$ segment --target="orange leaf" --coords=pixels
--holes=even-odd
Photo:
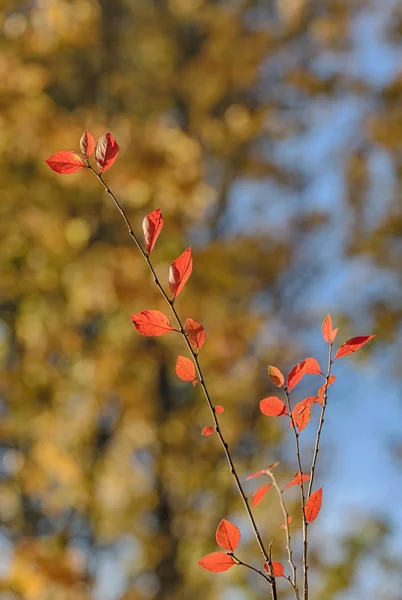
[[[197,562],[203,568],[209,571],[214,572],[222,572],[226,571],[236,564],[232,556],[227,555],[226,553],[220,552],[214,552],[205,556]]]
[[[225,519],[223,519],[220,523],[217,529],[216,534],[216,540],[218,545],[222,548],[231,552],[234,552],[240,541],[241,534],[239,528]]]
[[[224,411],[224,407],[220,405],[216,405],[218,406],[215,406],[215,412],[219,414],[223,413]]]
[[[280,370],[277,368],[273,366],[268,366],[268,374],[270,378],[272,383],[278,387],[283,387],[284,385],[284,377]]]
[[[119,146],[110,133],[104,135],[97,141],[95,151],[95,156],[96,160],[100,173],[105,171],[110,168],[117,158],[119,151]]]
[[[302,361],[302,362],[295,365],[288,374],[287,383],[288,390],[290,391],[299,383],[306,373],[307,371],[306,361]]]
[[[157,209],[151,213],[147,214],[144,218],[142,223],[142,227],[144,235],[145,246],[148,253],[151,253],[154,247],[158,237],[162,229],[164,222],[160,209]]]
[[[330,376],[328,380],[328,385],[326,382],[322,385],[318,391],[318,402],[322,405],[323,400],[324,396],[325,389],[330,386],[330,385],[336,381],[336,376]]]
[[[215,431],[215,428],[210,426],[209,426],[202,428],[202,435],[204,436],[208,436],[212,435]]]
[[[306,365],[306,374],[322,374],[320,366],[318,362],[315,358],[308,358],[304,361]]]
[[[273,397],[268,397],[260,401],[260,409],[263,414],[267,416],[271,416],[275,417],[287,414],[286,407],[282,400],[278,397],[272,396]]]
[[[265,470],[261,470],[250,475],[245,479],[248,480],[258,477],[262,475],[266,475],[267,473],[267,471]]]
[[[305,506],[305,516],[308,523],[310,523],[315,520],[319,513],[321,508],[322,500],[322,488],[320,488],[311,495],[308,499]]]
[[[76,172],[86,167],[86,165],[83,159],[78,153],[74,152],[61,151],[51,156],[47,159],[45,161],[52,170],[60,174],[71,174]]]
[[[302,431],[307,425],[310,419],[311,415],[311,405],[317,401],[317,396],[313,396],[305,399],[296,404],[292,412],[293,420],[299,431]],[[290,422],[290,427],[292,427],[292,419]]]
[[[293,518],[292,516],[288,516],[287,523],[290,524],[292,522]],[[285,523],[281,525],[281,529],[285,529],[286,528],[286,524]]]
[[[307,481],[310,479],[310,475],[304,474],[306,475],[301,475],[300,471],[283,489],[284,490],[294,485],[299,485],[303,482]]]
[[[273,562],[271,563],[272,567],[272,575],[275,577],[283,577],[284,575],[284,567],[281,563],[277,562]],[[265,561],[264,566],[265,571],[269,574],[271,574],[270,571],[269,566],[267,562],[266,563]]]
[[[271,486],[271,484],[267,484],[258,489],[253,495],[252,500],[252,505],[255,507],[260,503],[267,493]]]
[[[370,340],[376,336],[374,334],[369,336],[363,336],[355,337],[350,339],[340,346],[335,357],[335,359],[348,355],[357,351]]]
[[[330,314],[329,314],[324,318],[321,329],[323,336],[324,340],[328,343],[332,343],[333,329],[332,324],[332,320]]]
[[[189,247],[171,264],[169,272],[169,285],[174,297],[177,297],[182,290],[186,282],[191,275],[193,263],[191,251],[191,247]]]
[[[93,152],[95,147],[95,142],[93,137],[89,131],[85,129],[85,131],[82,135],[80,141],[80,148],[83,155],[87,158],[92,155]]]
[[[200,350],[205,341],[206,337],[205,331],[202,325],[196,321],[190,318],[188,318],[185,323],[184,330],[188,337],[190,343],[196,350]]]
[[[193,382],[197,382],[195,366],[192,360],[183,356],[179,356],[177,360],[176,367],[176,374],[184,381]]]
[[[168,317],[161,312],[156,310],[147,310],[131,315],[131,319],[138,331],[142,334],[148,336],[158,336],[166,334],[174,330]]]

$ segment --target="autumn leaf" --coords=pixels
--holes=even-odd
[[[138,331],[142,334],[148,336],[158,336],[166,334],[174,330],[168,317],[161,312],[156,310],[147,310],[131,315],[131,319]]]
[[[215,433],[215,428],[210,426],[209,426],[202,428],[202,435],[205,436],[209,436]]]
[[[306,370],[306,374],[322,374],[320,365],[319,365],[318,361],[314,358],[308,358],[303,362],[305,362]]]
[[[369,341],[375,337],[375,335],[371,335],[369,336],[360,336],[352,338],[347,341],[341,345],[336,354],[335,359],[348,355],[357,351],[358,350]]]
[[[223,519],[218,526],[216,533],[216,539],[217,543],[220,547],[233,553],[240,541],[241,534],[239,528],[225,519]]]
[[[332,333],[333,335],[332,320],[330,314],[328,314],[323,320],[321,329],[324,340],[328,343],[332,343]]]
[[[93,137],[89,131],[85,130],[81,137],[80,142],[80,148],[83,155],[87,158],[91,156],[94,150],[95,146],[95,142]]]
[[[325,391],[327,387],[328,387],[336,381],[336,376],[330,376],[328,380],[328,385],[326,381],[323,385],[322,385],[318,391],[318,402],[322,405],[323,400]]]
[[[283,387],[284,385],[284,377],[280,370],[274,366],[268,366],[268,374],[270,378],[272,383],[278,387]]]
[[[220,552],[214,552],[205,556],[197,562],[203,568],[209,571],[214,572],[222,572],[226,571],[236,564],[236,563],[232,556],[227,555],[226,553]]]
[[[176,374],[184,381],[193,382],[194,386],[198,381],[196,377],[196,373],[195,366],[192,360],[183,356],[179,356],[177,360],[176,367]]]
[[[185,333],[188,337],[190,343],[196,350],[200,350],[205,341],[206,337],[205,331],[202,325],[196,321],[190,318],[188,318],[185,323],[184,328]]]
[[[286,407],[284,403],[280,398],[273,396],[264,399],[260,401],[260,409],[263,414],[267,416],[277,417],[282,415],[287,414]]]
[[[307,426],[311,416],[311,407],[317,400],[317,396],[311,396],[303,400],[296,404],[292,412],[293,421],[297,427],[300,432]],[[292,420],[290,420],[290,427],[293,427]]]
[[[320,488],[311,495],[308,499],[306,503],[304,511],[305,512],[306,522],[310,523],[315,520],[319,513],[321,508],[322,500],[322,488]]]
[[[299,383],[306,373],[307,371],[306,361],[302,361],[302,362],[295,365],[288,374],[287,383],[288,390],[290,391]]]
[[[143,219],[142,226],[144,237],[145,246],[148,253],[151,253],[154,247],[158,237],[162,229],[164,222],[160,209],[157,209],[151,213],[147,214]]]
[[[253,473],[248,476],[247,476],[246,480],[249,480],[260,476],[268,474],[266,470],[260,470],[260,471]]]
[[[271,563],[272,567],[272,572],[271,574],[275,577],[284,577],[284,567],[281,563],[277,562],[273,562]],[[264,568],[267,573],[270,574],[269,564],[266,561],[264,564]]]
[[[307,481],[310,479],[310,475],[306,474],[303,475],[302,476],[300,472],[282,489],[284,490],[295,485],[299,485],[303,482]]]
[[[216,405],[218,406],[215,406],[215,412],[219,414],[223,413],[224,411],[224,407],[220,405]]]
[[[292,522],[293,518],[292,516],[288,516],[287,521],[288,526]],[[280,528],[282,529],[286,529],[286,523],[282,524]]]
[[[169,285],[174,298],[176,298],[182,290],[192,271],[193,262],[191,250],[190,246],[171,264],[169,272]]]
[[[261,502],[270,488],[272,484],[267,484],[258,489],[253,495],[252,500],[252,504],[255,508]]]
[[[71,174],[76,172],[86,167],[86,165],[82,157],[78,153],[74,152],[65,151],[61,151],[52,155],[47,159],[45,161],[52,170],[60,174]]]
[[[110,133],[104,135],[97,141],[95,149],[95,156],[96,160],[100,173],[105,171],[110,168],[117,158],[119,151],[119,146]]]

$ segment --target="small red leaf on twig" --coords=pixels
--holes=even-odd
[[[284,385],[284,377],[280,370],[277,367],[273,366],[268,366],[268,374],[270,378],[272,383],[278,387],[283,387]]]
[[[91,156],[94,150],[95,146],[95,142],[93,137],[89,131],[85,130],[81,137],[80,142],[80,148],[83,155],[87,158]]]
[[[76,172],[86,167],[86,165],[82,157],[78,153],[74,152],[65,151],[61,151],[52,155],[47,159],[45,161],[52,170],[60,174],[71,174]]]
[[[176,374],[184,381],[193,382],[193,384],[197,382],[195,366],[192,360],[183,356],[179,356],[177,360],[176,367]]]
[[[224,407],[220,405],[216,405],[218,406],[215,406],[215,412],[219,414],[223,413],[224,411]]]
[[[239,528],[225,519],[223,519],[218,526],[216,533],[216,540],[218,545],[222,548],[231,552],[234,552],[240,541],[241,534]]]
[[[97,141],[95,149],[95,156],[96,160],[100,173],[105,171],[110,168],[117,158],[119,151],[119,147],[117,143],[111,134],[108,133],[104,135]]]
[[[260,503],[267,493],[271,486],[271,484],[267,484],[258,489],[253,495],[252,500],[252,505],[255,507]]]
[[[282,489],[284,490],[295,485],[299,485],[303,482],[307,481],[310,479],[310,475],[305,474],[303,475],[302,476],[300,472]]]
[[[193,262],[191,250],[190,246],[171,264],[169,272],[169,285],[174,298],[176,298],[182,290],[192,271]]]
[[[206,337],[205,331],[203,326],[195,320],[188,318],[185,323],[184,330],[188,337],[190,343],[196,350],[200,350],[205,341]]]
[[[284,575],[284,567],[281,563],[277,562],[273,562],[271,563],[272,567],[272,572],[271,574],[275,577],[283,577]],[[267,573],[270,574],[269,564],[266,561],[264,564],[264,568]]]
[[[145,246],[148,253],[151,253],[154,247],[158,237],[162,229],[164,222],[160,209],[156,209],[156,210],[146,215],[143,220],[142,227],[144,235]]]
[[[209,426],[202,428],[202,435],[205,436],[209,436],[215,433],[215,428],[210,426]]]
[[[247,476],[246,480],[249,480],[260,476],[268,474],[266,470],[260,470],[260,471],[253,473],[248,476]]]
[[[260,401],[260,409],[263,414],[267,416],[277,417],[282,415],[287,414],[285,405],[283,401],[279,398],[275,396],[271,396],[264,399]]]
[[[323,400],[325,391],[327,387],[328,387],[336,381],[336,376],[330,376],[328,380],[328,385],[326,382],[322,385],[318,391],[318,403],[322,405]]]
[[[293,518],[292,516],[288,516],[288,517],[287,521],[288,525],[292,522]],[[285,523],[281,525],[281,529],[285,529],[286,528],[286,524]]]
[[[375,337],[375,335],[371,335],[369,336],[361,336],[355,337],[350,339],[340,346],[336,354],[335,359],[339,358],[343,356],[346,356],[357,351],[358,350],[369,341]]]
[[[333,341],[333,333],[332,320],[330,314],[329,314],[324,318],[321,329],[324,340],[328,343],[332,343]]]
[[[288,390],[290,391],[299,383],[306,373],[307,371],[306,361],[302,361],[302,362],[295,365],[288,374],[287,383]]]
[[[138,331],[142,334],[148,336],[158,336],[166,334],[174,330],[168,317],[161,312],[156,310],[147,310],[131,315],[131,319]]]
[[[307,426],[311,416],[311,407],[317,400],[317,396],[313,396],[305,399],[296,404],[292,412],[293,421],[297,427],[300,432]],[[292,420],[290,420],[290,427],[293,427]]]
[[[308,499],[305,506],[305,516],[308,523],[310,523],[315,520],[319,513],[321,508],[322,500],[322,488],[320,488],[311,495]]]
[[[207,555],[198,561],[198,564],[203,568],[209,571],[214,572],[222,572],[226,571],[236,564],[236,563],[232,556],[227,555],[226,553],[220,552],[214,552]]]
[[[308,358],[304,361],[306,365],[306,374],[321,374],[321,370],[320,366],[318,362],[315,358]]]

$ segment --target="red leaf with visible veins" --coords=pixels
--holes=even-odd
[[[304,361],[306,365],[306,374],[321,374],[321,370],[320,366],[318,362],[315,358],[308,358]]]
[[[277,562],[271,562],[273,574],[274,577],[283,577],[284,575],[284,567],[281,563]],[[269,566],[267,562],[264,563],[264,568],[267,573],[270,574]]]
[[[197,383],[196,373],[195,366],[192,360],[183,356],[179,356],[177,360],[176,367],[176,372],[180,379],[184,381],[193,382]]]
[[[258,489],[253,495],[252,500],[252,505],[255,507],[260,503],[267,493],[271,486],[271,484],[267,484]]]
[[[313,396],[305,399],[296,404],[292,412],[293,420],[297,427],[300,433],[307,425],[310,419],[311,415],[311,407],[317,400],[317,396]],[[292,427],[292,420],[290,420],[290,427]]]
[[[263,414],[267,416],[271,416],[275,417],[287,414],[285,405],[281,399],[277,397],[273,396],[272,397],[268,397],[260,401],[260,409]]]
[[[347,341],[338,349],[335,359],[348,355],[357,351],[358,350],[369,341],[375,337],[375,335],[368,336],[360,336],[352,338]]]
[[[111,134],[108,133],[104,135],[97,141],[95,149],[95,156],[96,160],[100,173],[105,171],[110,168],[117,158],[119,151],[119,147],[117,143]]]
[[[299,383],[306,373],[307,371],[306,361],[302,361],[302,362],[295,365],[291,370],[288,375],[287,382],[287,386],[290,391]]]
[[[310,523],[315,520],[319,513],[321,508],[322,500],[322,488],[320,488],[310,496],[306,503],[305,508],[305,516],[308,523]]]
[[[330,376],[328,380],[328,386],[326,382],[322,385],[318,391],[318,402],[322,405],[325,389],[335,382],[336,380],[336,376]]]
[[[240,541],[241,534],[239,528],[225,519],[223,519],[220,523],[217,529],[216,534],[216,540],[218,545],[222,548],[231,552],[234,552]]]
[[[61,151],[51,156],[47,159],[45,161],[52,170],[60,174],[71,174],[76,172],[86,167],[86,165],[83,159],[80,155],[75,152]]]
[[[174,330],[168,317],[161,312],[156,310],[147,310],[131,315],[131,319],[138,331],[142,334],[148,336],[158,336],[166,334]]]
[[[273,366],[268,366],[268,374],[270,378],[272,383],[278,387],[283,387],[284,385],[284,377],[280,370],[277,368]]]
[[[205,331],[202,325],[196,321],[190,318],[188,318],[185,323],[184,330],[188,337],[190,343],[196,350],[200,350],[205,341],[206,337]]]
[[[207,555],[198,561],[198,564],[203,568],[209,571],[214,572],[222,572],[226,571],[236,564],[233,558],[225,553],[221,552],[214,552]]]
[[[182,290],[192,271],[193,261],[191,251],[191,247],[189,247],[171,264],[169,272],[169,285],[174,297],[177,297]]]
[[[93,137],[89,131],[85,129],[85,131],[82,135],[80,141],[80,148],[83,155],[87,158],[92,155],[93,152],[95,147],[95,142]]]
[[[283,489],[284,490],[295,485],[299,485],[303,482],[307,481],[310,479],[310,475],[304,474],[306,475],[301,475],[300,471]]]
[[[151,253],[154,247],[158,237],[162,229],[164,222],[160,209],[156,209],[156,210],[146,215],[143,220],[142,227],[144,235],[145,246],[148,253]]]
[[[205,436],[209,436],[215,433],[215,428],[210,426],[209,426],[202,428],[202,435]]]

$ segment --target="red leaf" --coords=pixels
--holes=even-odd
[[[281,563],[277,562],[273,562],[271,563],[272,567],[272,575],[275,577],[283,577],[284,575],[284,567]],[[270,574],[270,571],[269,566],[267,562],[264,563],[264,568],[267,573]]]
[[[193,382],[197,383],[196,373],[195,366],[192,360],[183,356],[179,356],[177,360],[176,367],[176,372],[180,379],[184,381]]]
[[[348,355],[357,351],[370,340],[376,336],[374,334],[369,336],[363,336],[355,337],[350,339],[340,346],[335,357],[335,359]]]
[[[319,513],[321,508],[322,500],[322,488],[320,488],[311,495],[308,499],[305,506],[305,516],[308,523],[310,523],[315,520]]]
[[[321,329],[323,336],[324,340],[328,343],[332,343],[333,329],[332,324],[332,320],[330,314],[329,314],[324,318]]]
[[[326,382],[322,385],[318,391],[318,402],[322,405],[324,394],[326,387],[328,387],[333,383],[336,381],[336,376],[330,376],[328,380],[328,385]]]
[[[280,370],[277,368],[273,366],[268,366],[268,374],[270,378],[272,383],[278,387],[283,387],[284,385],[284,377]]]
[[[108,133],[104,135],[97,141],[95,151],[95,156],[96,160],[100,173],[105,171],[110,168],[117,158],[119,151],[119,147],[117,143],[111,134]]]
[[[93,137],[89,131],[85,129],[85,131],[82,135],[80,141],[80,148],[83,155],[87,158],[92,155],[93,152],[95,147],[95,142]]]
[[[218,406],[215,406],[215,412],[219,414],[223,413],[224,411],[224,407],[220,405],[216,405]]]
[[[305,399],[296,404],[292,412],[293,420],[300,433],[307,425],[310,419],[311,415],[311,407],[317,400],[317,396],[313,396]],[[290,427],[293,427],[292,420],[290,422]]]
[[[255,507],[260,503],[267,493],[271,486],[271,484],[267,484],[258,489],[253,495],[252,500],[252,505]]]
[[[310,479],[310,475],[305,474],[303,475],[302,476],[300,472],[282,489],[284,490],[295,485],[299,485],[303,482],[307,481]]]
[[[216,534],[216,540],[218,545],[222,548],[231,552],[234,552],[240,541],[241,534],[239,528],[225,519],[223,519],[220,523],[217,529]]]
[[[287,523],[290,524],[292,522],[293,518],[292,516],[288,516]],[[286,524],[285,523],[281,525],[281,529],[285,529],[286,528]]]
[[[286,407],[282,400],[278,397],[272,396],[273,397],[268,397],[260,401],[260,409],[263,414],[267,416],[271,416],[275,417],[287,414]]]
[[[302,361],[302,362],[295,365],[288,374],[287,383],[288,390],[290,391],[299,383],[306,373],[307,371],[306,361]]]
[[[75,152],[61,151],[51,156],[47,159],[45,161],[52,170],[60,174],[71,174],[76,172],[87,166],[81,156]]]
[[[318,362],[315,358],[308,358],[304,361],[306,365],[306,374],[322,374],[320,366]]]
[[[205,331],[202,325],[196,321],[190,318],[188,318],[185,323],[184,330],[188,337],[190,343],[196,350],[200,350],[205,341],[206,337]]]
[[[222,572],[226,571],[236,564],[232,556],[227,555],[226,553],[220,552],[214,552],[205,556],[197,562],[203,568],[209,571],[214,572]]]
[[[205,436],[209,436],[215,433],[215,428],[210,426],[209,426],[202,428],[202,435]]]
[[[245,479],[248,480],[258,477],[262,475],[266,475],[267,473],[267,471],[265,470],[261,470],[250,475]]]
[[[158,209],[146,215],[143,220],[142,227],[144,235],[145,246],[148,253],[151,253],[154,247],[158,237],[162,229],[164,222],[160,209]]]
[[[168,317],[161,312],[156,310],[146,310],[132,315],[130,316],[137,330],[142,334],[148,336],[158,336],[166,334],[174,330]]]
[[[191,275],[193,263],[191,251],[191,247],[189,247],[171,264],[169,272],[169,285],[174,297],[177,297],[182,290],[186,282]]]

